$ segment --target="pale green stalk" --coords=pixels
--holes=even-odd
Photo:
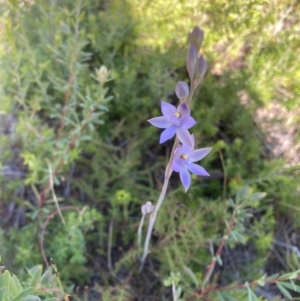
[[[53,200],[57,209],[58,212],[63,224],[65,225],[66,223],[62,215],[58,202],[55,192],[54,188],[54,184],[52,168],[50,163],[49,160],[45,159],[48,161],[49,171],[49,179],[50,187],[52,194]]]
[[[111,220],[109,226],[108,244],[107,253],[107,262],[108,268],[109,270],[112,275],[114,274],[113,271],[112,261],[111,257],[112,243],[113,227],[113,220]]]
[[[142,229],[144,222],[146,214],[143,214],[138,228],[138,249],[141,249],[142,231]]]
[[[148,255],[149,245],[152,233],[158,212],[160,208],[165,197],[168,186],[169,180],[172,173],[172,163],[175,149],[177,148],[178,144],[178,138],[176,137],[175,143],[174,143],[170,159],[166,168],[163,186],[157,203],[153,211],[150,216],[149,221],[147,233],[144,246],[143,257],[142,255],[140,270],[142,270],[144,264],[147,256]]]
[[[172,281],[172,287],[173,301],[177,301],[178,298],[177,297],[176,287],[174,281]]]

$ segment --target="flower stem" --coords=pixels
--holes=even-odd
[[[142,233],[142,228],[144,223],[145,217],[146,214],[143,214],[138,228],[138,249],[141,249]]]
[[[176,287],[174,281],[172,281],[172,287],[173,301],[177,301],[177,296]]]
[[[177,136],[172,149],[172,150],[169,162],[168,162],[165,173],[163,186],[157,203],[153,211],[150,216],[149,221],[147,233],[145,241],[143,255],[141,259],[140,271],[142,270],[146,259],[149,252],[149,246],[152,233],[158,212],[160,208],[165,197],[168,186],[169,180],[172,173],[172,163],[174,155],[175,149],[177,148],[179,141]]]

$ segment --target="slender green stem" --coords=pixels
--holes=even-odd
[[[109,270],[112,275],[114,274],[113,271],[111,255],[112,243],[113,227],[113,220],[111,220],[109,226],[108,240],[107,257],[107,262],[108,268]]]
[[[52,168],[50,163],[49,160],[46,159],[48,163],[49,169],[49,180],[51,192],[52,192],[53,200],[57,209],[59,215],[61,219],[63,224],[65,225],[66,223],[62,215],[55,192],[54,188],[54,184]]]
[[[172,163],[174,155],[175,150],[177,147],[179,142],[177,136],[176,139],[174,143],[170,159],[166,168],[163,186],[157,203],[155,207],[154,206],[154,210],[150,216],[148,228],[144,246],[143,257],[142,255],[140,270],[141,271],[144,265],[147,256],[149,251],[149,246],[152,233],[158,212],[160,208],[165,197],[168,186],[169,180],[172,173]]]
[[[142,233],[142,229],[144,222],[146,214],[143,214],[138,228],[138,248],[140,251],[141,247]]]
[[[172,287],[173,301],[177,301],[177,296],[176,287],[174,281],[172,281]]]

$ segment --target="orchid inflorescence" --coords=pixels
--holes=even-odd
[[[203,41],[204,35],[203,31],[198,27],[196,27],[189,33],[188,38],[190,44],[186,61],[186,66],[190,80],[190,86],[185,82],[181,81],[176,84],[175,91],[180,103],[177,107],[164,101],[161,102],[161,108],[162,116],[156,117],[147,121],[158,128],[164,129],[160,137],[160,144],[176,136],[169,162],[166,168],[163,186],[157,204],[153,207],[151,203],[151,210],[147,234],[145,241],[144,250],[141,260],[141,269],[145,262],[147,255],[152,232],[158,211],[164,199],[167,190],[170,177],[173,171],[178,172],[182,183],[186,192],[190,186],[191,180],[190,172],[200,176],[209,176],[209,173],[201,166],[194,163],[204,158],[211,150],[211,148],[194,149],[195,145],[194,135],[188,131],[196,124],[195,120],[190,114],[190,109],[189,105],[196,89],[202,80],[207,70],[207,62],[199,52]],[[141,240],[141,229],[145,216],[148,212],[145,211],[145,204],[142,208],[143,217],[139,229],[139,243]]]
[[[195,143],[194,136],[190,134],[188,130],[193,127],[197,122],[190,115],[189,101],[190,102],[195,89],[200,83],[207,69],[207,65],[202,55],[198,57],[198,53],[203,41],[203,31],[201,31],[199,27],[195,27],[188,37],[189,38],[190,46],[187,57],[187,69],[191,82],[191,94],[190,92],[188,84],[182,81],[178,82],[175,88],[175,92],[180,101],[179,105],[177,108],[173,105],[163,101],[161,103],[161,109],[163,116],[152,118],[147,121],[158,128],[166,129],[161,134],[160,139],[160,143],[163,143],[176,135],[182,145],[176,145],[175,151],[172,160],[172,170],[180,173],[180,178],[186,192],[188,190],[191,180],[189,171],[200,176],[209,176],[208,172],[202,167],[194,163],[202,159],[210,152],[211,148],[206,148],[194,150],[194,145]]]
[[[202,159],[210,152],[211,148],[206,148],[194,150],[194,135],[191,135],[188,130],[197,123],[190,115],[190,109],[186,103],[181,103],[178,108],[166,102],[162,101],[161,105],[161,109],[163,116],[150,119],[148,122],[159,128],[165,128],[160,137],[160,143],[162,143],[173,137],[176,133],[178,140],[183,144],[176,147],[172,164],[172,170],[180,173],[180,178],[186,192],[188,190],[191,181],[189,171],[200,176],[209,176],[208,172],[202,167],[194,163]]]

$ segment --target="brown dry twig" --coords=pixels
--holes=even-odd
[[[210,263],[207,268],[206,272],[201,285],[201,290],[203,290],[206,284],[209,280],[214,270],[214,268],[218,259],[221,255],[227,239],[229,239],[228,238],[236,223],[235,212],[226,230],[224,235],[222,238],[216,253],[214,257],[212,259]]]

